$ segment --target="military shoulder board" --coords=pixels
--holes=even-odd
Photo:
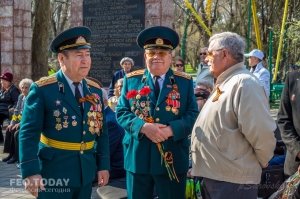
[[[179,76],[190,80],[192,77],[189,75],[183,72],[175,71],[174,70],[174,74],[177,76]]]
[[[39,80],[35,82],[39,87],[45,86],[51,84],[58,82],[57,81],[57,79],[55,75],[50,75],[52,76],[48,76],[40,78]]]
[[[145,70],[146,69],[142,69],[138,70],[131,72],[126,75],[127,77],[127,78],[139,75],[143,75]]]
[[[92,86],[96,88],[101,89],[101,88],[100,84],[88,78],[86,78],[87,84],[90,86]]]

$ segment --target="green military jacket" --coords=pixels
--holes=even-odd
[[[27,98],[22,116],[19,136],[21,172],[23,178],[37,174],[41,174],[43,178],[60,179],[69,179],[68,186],[80,186],[92,182],[95,176],[97,170],[109,170],[109,151],[108,134],[104,119],[104,108],[102,98],[102,91],[97,83],[87,79],[83,79],[82,83],[84,96],[95,96],[96,100],[94,105],[88,101],[84,101],[84,112],[82,114],[70,87],[61,70],[49,77],[44,78],[34,83],[31,87]],[[95,140],[95,144],[92,149],[83,151],[83,153],[78,150],[73,151],[54,148],[40,142],[41,133],[48,138],[59,141],[74,143],[88,142]],[[93,113],[97,113],[97,117],[99,129],[95,130],[95,119],[92,118]]]
[[[145,123],[145,119],[150,116],[154,122],[169,125],[172,129],[174,136],[163,142],[162,144],[164,151],[170,151],[173,155],[173,165],[177,174],[187,172],[189,163],[189,147],[190,143],[188,139],[193,127],[195,121],[198,114],[198,110],[193,91],[193,83],[191,77],[185,73],[175,72],[170,69],[166,74],[158,99],[155,97],[153,80],[148,70],[143,70],[135,71],[127,75],[124,79],[122,93],[116,109],[116,113],[118,122],[126,131],[123,141],[124,149],[124,159],[125,169],[133,173],[158,175],[163,174],[167,174],[167,170],[163,164],[161,156],[155,143],[139,132]],[[150,93],[145,95],[145,88],[150,88]],[[132,93],[139,93],[132,98]]]

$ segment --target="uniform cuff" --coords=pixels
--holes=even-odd
[[[135,139],[139,140],[143,137],[142,136],[140,132],[141,129],[145,123],[142,119],[138,118],[136,118],[132,123],[131,127],[130,128],[130,132]]]
[[[97,171],[106,170],[110,170],[110,165],[109,161],[110,163],[110,159],[107,155],[107,157],[100,156],[102,155],[97,155]]]
[[[32,160],[28,160],[30,161],[23,162],[20,164],[21,170],[21,174],[23,179],[27,178],[27,177],[35,175],[40,174],[39,161],[38,159],[34,159]]]

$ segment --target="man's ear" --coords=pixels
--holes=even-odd
[[[223,51],[222,49],[223,56],[226,57],[230,56],[229,53],[230,52],[226,49],[224,49]]]
[[[64,61],[65,57],[62,53],[58,53],[57,58],[58,56],[58,61],[62,66],[64,63]]]

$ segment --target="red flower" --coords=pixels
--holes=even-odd
[[[126,94],[126,98],[128,99],[135,98],[138,93],[138,91],[136,90],[132,90],[128,91],[128,93]]]
[[[142,88],[139,93],[141,94],[139,95],[146,96],[151,92],[151,88],[150,90],[149,86],[146,86]]]

